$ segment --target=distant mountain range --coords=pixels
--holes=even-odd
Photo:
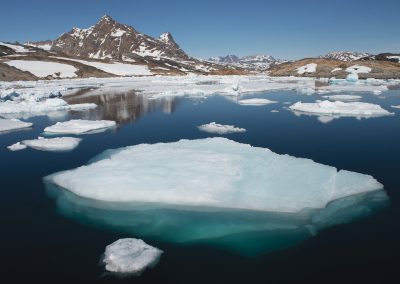
[[[330,52],[325,55],[319,56],[319,58],[331,59],[333,60],[346,61],[344,62],[350,61],[359,60],[363,58],[367,58],[371,56],[371,54],[364,52],[360,52],[342,51],[338,51],[334,52]]]
[[[267,70],[271,65],[286,62],[282,60],[278,60],[273,57],[269,55],[252,55],[241,57],[231,54],[229,55],[216,57],[212,57],[208,59],[209,62],[242,68],[247,69],[261,71]]]

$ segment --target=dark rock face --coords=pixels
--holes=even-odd
[[[134,59],[136,57],[153,57],[157,58],[162,57],[186,60],[190,58],[176,43],[170,33],[164,33],[157,39],[138,32],[133,27],[121,24],[117,22],[108,16],[103,16],[97,24],[86,29],[73,28],[71,31],[62,35],[54,41],[52,46],[51,51],[62,53],[69,56],[75,56],[100,59],[127,60]]]
[[[0,56],[3,56],[15,54],[16,52],[12,49],[6,46],[2,45],[0,45]]]

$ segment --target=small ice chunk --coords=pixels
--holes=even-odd
[[[253,106],[259,106],[276,103],[278,102],[270,100],[266,99],[258,98],[253,98],[251,99],[243,99],[238,101],[238,102],[240,105]]]
[[[48,138],[38,137],[38,139],[29,140],[25,140],[20,143],[24,145],[37,150],[48,151],[68,151],[72,150],[78,146],[81,140],[80,138],[70,137],[64,137]]]
[[[239,128],[232,125],[225,125],[219,124],[215,122],[212,122],[210,123],[198,126],[198,129],[205,132],[212,133],[220,134],[239,133],[246,132],[246,129],[242,128]]]
[[[14,144],[7,147],[8,150],[12,151],[16,151],[23,150],[27,148],[28,147],[20,142],[18,142]]]
[[[308,87],[304,87],[306,88],[298,88],[297,91],[299,94],[308,95],[312,95],[316,92],[314,88]]]
[[[135,275],[140,275],[147,267],[152,268],[158,263],[163,251],[147,244],[142,239],[128,238],[120,239],[111,244],[106,247],[103,262],[104,260],[106,270],[115,273],[119,273]]]
[[[322,96],[322,97],[330,100],[339,101],[353,101],[361,99],[363,97],[356,95],[328,95],[326,96]]]
[[[315,73],[316,71],[317,64],[313,63],[308,63],[310,64],[307,64],[296,69],[296,70],[298,74],[311,73]]]
[[[54,125],[45,128],[44,131],[48,133],[57,134],[83,134],[96,133],[104,131],[116,125],[116,121],[104,120],[88,120],[76,119],[78,120],[73,120],[62,122],[58,122]]]
[[[29,122],[24,122],[20,120],[16,119],[4,119],[0,118],[0,133],[3,132],[15,130],[28,128],[32,127],[33,124]]]
[[[393,105],[390,107],[400,109],[400,105]]]
[[[280,111],[278,110],[271,110],[272,113],[278,113]]]
[[[326,100],[322,101],[318,101],[314,103],[306,103],[298,102],[289,107],[291,110],[313,114],[321,115],[331,115],[365,117],[378,116],[391,115],[394,113],[391,113],[380,106],[375,104],[360,102],[347,102],[337,101],[333,102]]]

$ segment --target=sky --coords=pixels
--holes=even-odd
[[[1,0],[0,19],[0,41],[18,42],[53,39],[74,27],[86,28],[96,23],[102,15],[108,14],[120,23],[131,25],[140,32],[156,37],[166,31],[171,32],[178,44],[191,56],[202,58],[231,54],[242,56],[253,54],[267,54],[284,59],[296,59],[324,54],[330,51],[348,50],[353,51],[364,51],[372,53],[389,52],[400,53],[400,0],[279,0],[275,1],[261,0],[202,0],[198,1],[182,0],[140,0],[72,0],[64,1],[50,0],[46,1],[42,0],[29,1],[25,0]]]

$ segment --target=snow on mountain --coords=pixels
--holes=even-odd
[[[230,55],[209,58],[208,61],[219,64],[228,65],[247,69],[264,70],[268,69],[271,65],[280,62],[271,56],[267,55],[253,55],[241,57],[231,54]]]
[[[69,32],[63,34],[55,40],[50,51],[60,52],[70,56],[76,56],[100,59],[109,59],[120,60],[132,58],[139,56],[144,57],[148,56],[153,57],[176,58],[182,60],[188,60],[189,56],[184,52],[174,40],[171,34],[167,32],[161,35],[159,39],[140,33],[131,26],[120,24],[107,15],[102,17],[98,23],[86,29],[74,28]]]
[[[45,40],[47,41],[40,41],[32,42],[34,41],[29,41],[25,43],[26,46],[30,46],[42,49],[46,51],[50,51],[51,48],[53,44],[53,41],[49,40]]]
[[[336,52],[330,52],[325,55],[319,56],[321,58],[337,60],[342,61],[349,61],[358,60],[365,57],[369,57],[372,55],[371,54],[364,52],[359,52],[343,51],[340,51]]]

